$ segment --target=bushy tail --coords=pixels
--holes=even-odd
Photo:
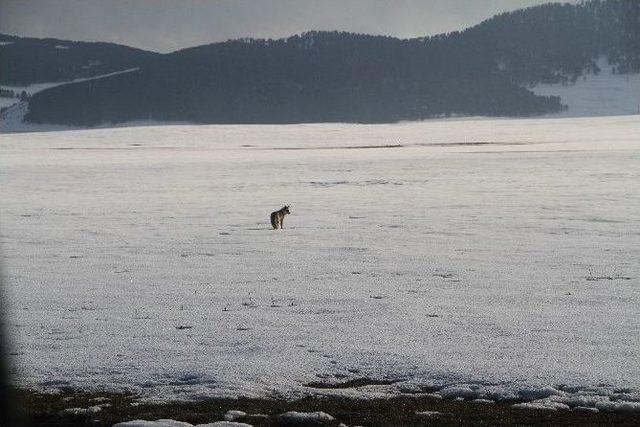
[[[279,228],[278,227],[277,217],[275,213],[272,213],[270,218],[272,227],[275,229]]]

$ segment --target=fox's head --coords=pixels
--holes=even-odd
[[[284,206],[282,210],[283,210],[284,213],[289,214],[290,214],[289,206]]]

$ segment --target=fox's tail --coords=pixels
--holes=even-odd
[[[279,228],[278,227],[277,219],[275,214],[273,213],[272,213],[270,218],[272,227],[275,229]]]

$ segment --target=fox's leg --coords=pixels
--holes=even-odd
[[[280,228],[283,229],[283,219],[284,218],[280,219]]]

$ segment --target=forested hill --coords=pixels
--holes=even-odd
[[[618,73],[640,73],[640,0],[595,0],[574,5],[568,4],[549,4],[498,15],[462,32],[434,37],[440,39],[454,38],[456,44],[471,46],[489,56],[499,68],[520,83],[553,83],[574,81],[583,74],[600,72],[594,60],[603,55]]]
[[[161,56],[159,54],[112,43],[84,42],[78,42],[55,39],[24,38],[8,35],[0,34],[0,84],[24,86],[35,83],[70,81],[79,78],[92,77],[148,64],[150,59]]]
[[[313,32],[278,40],[237,40],[186,49],[139,62],[141,68],[136,72],[49,89],[32,96],[27,120],[38,123],[71,124],[85,126],[134,120],[187,121],[202,123],[281,123],[337,121],[352,122],[387,122],[453,115],[522,116],[560,111],[563,107],[560,98],[535,96],[527,87],[540,82],[571,82],[586,73],[599,73],[597,58],[606,57],[615,73],[640,72],[640,0],[606,0],[571,5],[549,4],[499,15],[463,31],[424,38],[405,40],[340,32]]]

